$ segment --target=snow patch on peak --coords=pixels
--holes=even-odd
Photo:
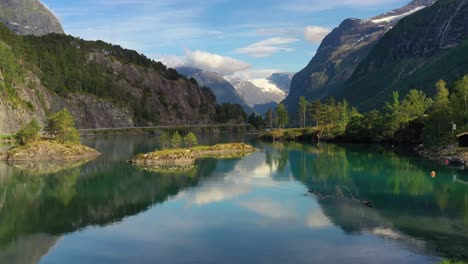
[[[398,15],[389,16],[377,19],[372,19],[371,21],[376,24],[385,23],[391,22],[398,19],[401,19],[418,11],[426,7],[424,6],[419,6],[405,13]]]
[[[264,79],[253,79],[255,80],[251,80],[251,83],[258,87],[264,92],[276,93],[277,94],[286,95],[284,91],[283,91],[274,84],[269,81],[270,80]]]

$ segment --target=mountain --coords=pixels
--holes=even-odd
[[[63,34],[64,32],[59,21],[53,13],[38,0],[0,0],[0,22],[6,25],[9,29],[18,34],[27,35],[37,35],[37,36],[55,33]]]
[[[197,81],[200,86],[204,87],[208,87],[213,93],[216,97],[217,104],[229,103],[234,104],[239,104],[243,107],[245,111],[249,113],[254,112],[246,103],[233,86],[226,80],[220,75],[214,72],[206,71],[192,67],[179,67],[175,69],[181,74],[189,78],[193,78]]]
[[[43,36],[18,36],[0,23],[0,134],[13,132],[23,124],[35,118],[44,123],[47,113],[55,112],[65,107],[75,116],[78,128],[98,128],[144,126],[149,125],[171,125],[212,123],[215,117],[216,109],[215,97],[209,90],[200,87],[181,76],[175,71],[136,52],[99,41],[86,41],[70,36],[55,34]]]
[[[257,104],[253,106],[254,111],[259,114],[261,115],[265,115],[268,111],[268,110],[272,110],[272,111],[276,109],[278,105],[279,104],[275,102],[271,102],[269,103],[261,104]]]
[[[287,94],[289,93],[292,79],[294,75],[294,73],[275,73],[268,77],[267,80],[275,85]]]
[[[235,88],[238,92],[244,99],[248,105],[252,106],[259,104],[264,104],[272,102],[280,103],[285,98],[287,94],[275,85],[266,79],[256,79],[248,81],[244,81],[239,79],[231,79],[230,81]]]
[[[370,19],[357,19],[353,18],[345,20],[327,36],[323,40],[316,54],[305,68],[294,76],[291,83],[291,89],[288,97],[284,101],[290,112],[295,112],[300,97],[304,96],[309,100],[324,99],[330,96],[338,89],[350,78],[357,66],[369,53],[378,41],[403,18],[433,4],[436,0],[415,0],[403,7]]]
[[[393,91],[399,91],[401,95],[405,95],[410,89],[420,89],[429,95],[435,95],[434,85],[438,80],[443,79],[450,83],[468,73],[468,0],[440,0],[433,5],[403,19],[393,28],[375,45],[366,58],[362,60],[350,78],[342,88],[334,93],[334,97],[346,97],[352,104],[364,109],[376,108],[384,102],[389,100]]]

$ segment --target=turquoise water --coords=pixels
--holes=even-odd
[[[468,175],[464,172],[414,157],[396,154],[392,149],[370,146],[308,145],[294,143],[284,144],[269,144],[248,140],[240,136],[201,138],[202,143],[210,143],[243,140],[255,145],[259,151],[242,159],[232,160],[201,160],[190,170],[178,173],[144,171],[127,164],[126,160],[137,154],[158,148],[158,139],[148,136],[112,136],[84,139],[84,143],[100,150],[104,154],[90,163],[27,163],[8,165],[0,162],[0,263],[340,263],[437,263],[446,258],[468,259]],[[432,169],[438,173],[436,179],[429,176]],[[367,206],[361,201],[369,201],[373,207]]]

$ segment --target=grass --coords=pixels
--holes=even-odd
[[[59,143],[58,141],[48,140],[41,140],[35,142],[29,143],[23,146],[19,146],[12,149],[7,153],[5,158],[11,161],[18,161],[41,160],[60,160],[79,159],[87,157],[92,157],[100,154],[95,150],[83,145],[70,143]]]
[[[14,139],[14,135],[0,135],[0,141],[13,141]]]
[[[245,156],[246,153],[250,153],[255,151],[254,147],[241,143],[231,143],[227,144],[219,144],[212,146],[198,146],[189,148],[166,149],[144,154],[140,154],[131,160],[132,163],[142,164],[161,163],[177,163],[184,162],[188,163],[193,162],[198,158],[233,158]]]

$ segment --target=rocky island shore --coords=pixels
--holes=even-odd
[[[7,161],[46,161],[69,160],[77,160],[94,158],[100,155],[98,151],[83,145],[72,143],[61,143],[54,141],[48,141],[44,140],[30,143],[23,146],[20,146],[13,148],[5,153],[0,153],[0,160]]]
[[[255,148],[251,146],[241,143],[233,143],[229,144],[219,144],[212,146],[201,146],[183,149],[171,149],[161,150],[145,154],[140,154],[128,161],[139,166],[145,166],[147,165],[152,166],[157,165],[164,166],[189,164],[193,164],[197,159],[204,158],[218,158],[222,159],[233,158],[241,158],[251,153],[255,152]]]

